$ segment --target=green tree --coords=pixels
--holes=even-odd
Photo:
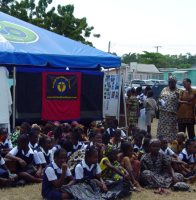
[[[144,51],[144,53],[140,55],[139,62],[142,63],[149,64],[153,64],[157,67],[164,67],[166,66],[166,62],[165,58],[162,54],[158,53],[155,53]]]
[[[121,58],[122,62],[128,64],[131,62],[135,62],[147,64],[154,64],[156,67],[161,68],[189,68],[193,65],[196,65],[196,55],[192,55],[189,53],[188,53],[185,55],[179,54],[181,55],[163,55],[159,53],[149,52],[145,51],[141,54],[132,53],[124,54]]]
[[[6,14],[9,10],[9,6],[11,2],[12,4],[13,0],[0,0],[0,8],[2,9],[0,9],[2,12],[6,12]]]
[[[138,58],[136,53],[131,53],[131,52],[127,54],[125,54],[121,57],[121,61],[126,64],[130,64],[130,62],[138,62]]]
[[[62,35],[75,40],[80,41],[86,44],[92,45],[92,43],[87,40],[91,35],[94,28],[93,26],[89,26],[85,17],[79,19],[74,16],[74,5],[57,5],[57,7],[49,7],[53,0],[23,0],[19,1],[15,0],[0,0],[0,11],[4,12],[21,19],[25,21],[29,22],[38,26]],[[93,37],[100,37],[100,34],[94,34]]]

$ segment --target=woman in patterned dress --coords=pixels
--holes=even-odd
[[[159,98],[160,103],[159,108],[159,119],[157,132],[157,136],[167,138],[169,142],[172,142],[175,138],[176,140],[176,135],[178,131],[177,120],[178,100],[180,91],[177,87],[176,89],[176,80],[174,77],[170,77],[168,81],[168,87],[165,87],[162,91],[160,95],[160,100]]]
[[[149,153],[145,154],[141,159],[140,164],[141,162],[141,172],[140,176],[142,185],[147,187],[150,188],[168,188],[174,183],[183,181],[184,179],[183,175],[178,173],[174,173],[173,168],[172,170],[171,163],[172,159],[169,157],[159,152],[161,144],[159,139],[151,139],[149,146]]]
[[[127,91],[127,97],[126,104],[127,116],[128,128],[129,132],[128,130],[129,135],[131,135],[131,132],[133,128],[137,126],[138,122],[139,105],[138,98],[137,100],[135,88],[131,88],[131,89]]]

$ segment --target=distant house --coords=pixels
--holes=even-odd
[[[193,66],[193,67],[185,69],[169,68],[161,68],[160,70],[164,75],[164,80],[168,80],[168,74],[170,74],[170,73],[174,75],[176,76],[174,77],[176,77],[178,81],[183,81],[184,78],[190,78],[192,82],[192,85],[195,86],[196,86],[196,66]]]
[[[163,73],[158,70],[154,64],[142,64],[134,62],[131,62],[130,65],[129,65],[122,63],[120,69],[112,69],[105,71],[105,73],[112,74],[119,74],[119,72],[122,76],[125,84],[126,83],[130,83],[131,80],[136,79],[144,80],[151,79],[163,79]]]
[[[130,80],[135,79],[145,80],[150,79],[163,79],[163,73],[160,72],[154,64],[142,64],[134,62],[130,63],[130,70],[128,75]]]

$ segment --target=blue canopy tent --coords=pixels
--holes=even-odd
[[[98,65],[107,68],[115,68],[120,66],[120,58],[116,56],[109,54],[92,47],[70,39],[36,26],[1,12],[0,13],[0,65],[9,66],[34,66],[32,67],[41,66],[41,67],[48,66],[62,68],[68,67],[71,69],[96,69]]]
[[[1,12],[0,13],[0,66],[14,67],[19,67],[23,66],[31,68],[33,71],[33,68],[45,67],[66,69],[67,67],[71,70],[95,70],[101,67],[106,68],[115,68],[120,67],[121,62],[119,57],[113,55],[99,50],[90,46],[81,43],[49,31],[26,22]],[[14,83],[13,96],[13,125],[15,125],[15,85]],[[16,78],[14,75],[14,79]],[[15,76],[15,69],[14,74]]]

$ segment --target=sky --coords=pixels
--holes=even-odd
[[[75,9],[74,12],[74,16],[78,18],[86,17],[88,25],[94,27],[92,34],[96,33],[102,36],[98,38],[91,37],[87,40],[91,41],[96,48],[107,52],[110,41],[110,52],[115,52],[120,56],[129,53],[142,53],[143,51],[156,52],[157,48],[154,46],[160,46],[157,51],[163,54],[169,54],[171,55],[183,53],[182,54],[190,53],[194,55],[196,54],[196,27],[195,23],[196,17],[196,0],[53,0],[54,5],[60,4],[62,5],[73,4]]]

